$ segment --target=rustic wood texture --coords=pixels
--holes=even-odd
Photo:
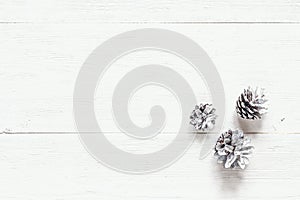
[[[300,199],[300,176],[299,169],[300,145],[300,106],[299,80],[300,70],[300,0],[243,0],[239,1],[201,0],[176,1],[166,0],[155,1],[117,0],[94,1],[64,0],[20,0],[6,1],[0,0],[0,133],[0,188],[0,198],[13,200],[60,199],[109,199],[162,199],[166,200],[185,199]],[[203,135],[197,135],[196,141],[184,156],[172,166],[156,173],[145,175],[130,175],[119,173],[105,167],[92,158],[82,146],[76,132],[73,118],[72,99],[74,84],[81,65],[94,48],[114,35],[139,28],[162,28],[179,32],[194,40],[203,47],[215,64],[223,81],[226,97],[226,115],[223,128],[241,128],[247,132],[256,148],[249,167],[244,171],[223,170],[211,155],[202,160],[199,159],[203,139]],[[112,143],[120,148],[133,153],[148,153],[162,148],[172,140],[177,131],[180,113],[176,99],[171,93],[157,87],[146,87],[136,93],[132,99],[129,112],[132,119],[136,124],[143,126],[149,123],[149,109],[156,104],[161,104],[168,113],[165,133],[148,141],[135,140],[121,133],[114,123],[110,105],[113,88],[120,77],[132,68],[143,64],[156,63],[168,65],[183,75],[192,86],[199,102],[210,101],[210,94],[202,78],[197,76],[190,66],[174,56],[150,51],[146,51],[124,57],[114,64],[101,83],[95,99],[97,119],[101,124],[106,136]],[[265,87],[271,100],[270,112],[262,122],[246,122],[238,119],[234,111],[234,103],[241,91],[249,85],[257,85]]]
[[[74,86],[81,65],[93,49],[112,36],[122,32],[138,28],[149,27],[144,25],[99,25],[95,24],[57,25],[30,24],[6,25],[1,24],[0,41],[5,48],[1,48],[1,73],[0,86],[2,94],[0,107],[2,112],[0,114],[2,121],[0,125],[0,130],[5,130],[13,132],[66,132],[75,131],[72,109],[72,98]],[[226,97],[226,116],[224,127],[239,127],[243,122],[239,121],[235,114],[234,106],[238,96],[247,85],[258,85],[266,88],[271,103],[270,112],[262,123],[251,123],[243,126],[245,131],[270,132],[298,132],[300,128],[300,108],[298,104],[300,97],[298,90],[300,83],[297,79],[300,71],[299,49],[300,43],[300,25],[264,25],[248,24],[238,25],[234,24],[222,25],[211,24],[213,25],[156,25],[152,27],[165,28],[182,33],[194,40],[204,48],[215,64],[223,81]],[[124,74],[131,69],[142,64],[160,63],[171,67],[181,73],[195,91],[199,102],[210,101],[210,94],[203,81],[202,77],[197,76],[191,67],[175,56],[150,51],[142,53],[136,53],[121,59],[113,65],[111,71],[107,72],[106,76],[97,92],[96,107],[99,119],[105,127],[105,132],[117,131],[111,116],[110,104],[113,90],[115,85]],[[177,103],[172,94],[155,87],[142,90],[136,94],[132,100],[131,114],[135,122],[142,125],[147,122],[150,108],[156,103],[164,105],[169,114],[168,119],[175,121],[180,114],[176,114]],[[169,131],[177,131],[173,129]]]
[[[1,199],[10,199],[14,200],[21,199],[73,199],[137,199],[241,199],[299,199],[300,174],[299,169],[299,145],[300,135],[296,134],[254,134],[250,135],[256,148],[250,164],[245,171],[223,170],[220,165],[216,164],[216,160],[210,155],[205,160],[199,160],[199,153],[201,148],[202,136],[198,136],[194,144],[180,160],[168,168],[153,174],[143,175],[131,175],[123,174],[107,168],[96,162],[81,146],[79,138],[75,135],[59,134],[61,135],[46,134],[42,135],[0,135],[0,157],[1,161],[0,170],[1,180],[0,195]],[[140,146],[132,141],[125,141],[117,135],[109,136],[118,141],[122,148],[132,152],[139,153]],[[161,141],[166,142],[170,139],[170,135],[166,134]],[[137,148],[128,148],[133,145]]]
[[[89,0],[85,1],[75,0],[46,0],[42,1],[36,0],[27,1],[23,0],[15,0],[11,1],[1,1],[0,8],[0,21],[6,23],[87,23],[94,22],[109,23],[113,22],[138,23],[191,23],[231,22],[235,23],[239,22],[256,23],[266,22],[277,23],[298,23],[300,18],[300,4],[299,0],[242,0],[238,1],[212,0],[181,0],[177,1],[167,0],[147,0],[143,1],[129,0],[117,1],[119,0],[105,0],[99,1]]]

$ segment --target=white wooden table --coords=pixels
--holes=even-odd
[[[180,1],[162,0],[158,1],[112,0],[94,1],[54,0],[8,1],[0,0],[0,130],[4,132],[0,136],[0,199],[65,199],[115,199],[239,199],[300,199],[300,106],[299,80],[300,70],[300,0],[242,0],[238,1],[196,0]],[[72,107],[74,84],[81,65],[94,48],[114,35],[139,28],[162,28],[179,32],[191,38],[204,48],[215,64],[223,81],[226,95],[226,116],[223,128],[241,128],[251,137],[256,149],[250,164],[245,171],[223,170],[212,156],[199,160],[202,139],[203,135],[197,135],[197,139],[185,155],[169,168],[148,175],[133,175],[123,174],[106,168],[91,157],[82,146],[75,129]],[[129,152],[138,153],[150,152],[162,148],[174,138],[178,122],[178,110],[176,100],[171,94],[161,88],[149,87],[137,92],[132,99],[130,113],[133,121],[142,126],[149,123],[148,114],[153,103],[160,103],[168,111],[166,133],[147,142],[139,143],[121,133],[113,123],[110,107],[111,92],[114,79],[118,80],[127,69],[146,63],[158,62],[174,67],[193,85],[198,101],[210,101],[210,96],[201,79],[196,77],[194,71],[172,56],[150,51],[130,55],[121,59],[113,66],[111,71],[103,81],[104,90],[96,96],[97,119],[102,123],[106,135],[112,143]],[[246,123],[237,119],[234,110],[234,103],[241,91],[249,85],[257,85],[265,87],[271,100],[270,112],[262,122]]]

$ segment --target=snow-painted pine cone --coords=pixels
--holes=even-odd
[[[246,119],[256,120],[257,119],[261,119],[263,115],[267,113],[268,109],[267,101],[269,101],[265,98],[264,89],[262,88],[256,87],[256,89],[251,88],[251,87],[246,88],[248,89],[244,89],[244,91],[239,97],[236,103],[236,111],[241,118]]]
[[[217,116],[215,113],[216,109],[214,108],[213,108],[212,104],[201,104],[199,105],[200,106],[196,105],[190,116],[190,124],[194,126],[196,130],[201,131],[213,130]]]
[[[229,130],[223,133],[222,133],[217,142],[215,146],[215,155],[218,159],[218,163],[222,163],[225,169],[226,168],[231,168],[233,169],[238,168],[245,169],[246,165],[249,164],[249,158],[251,155],[254,148],[253,146],[250,146],[250,142],[251,142],[249,138],[245,137],[243,131],[239,130]]]

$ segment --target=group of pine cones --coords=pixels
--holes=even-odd
[[[225,168],[239,168],[244,169],[249,162],[249,158],[254,148],[253,146],[250,146],[250,139],[244,136],[243,131],[239,130],[229,130],[221,134],[215,146],[215,155],[217,158],[219,163],[222,163]],[[263,115],[267,113],[268,109],[267,105],[268,101],[265,96],[264,89],[257,87],[255,89],[248,87],[238,98],[236,105],[236,111],[239,116],[243,119],[254,120],[261,119]],[[217,115],[215,114],[216,110],[211,104],[199,104],[201,105],[196,105],[190,116],[190,124],[194,126],[196,130],[201,131],[205,131],[212,130],[216,122]]]

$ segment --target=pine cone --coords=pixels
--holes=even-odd
[[[253,146],[249,146],[250,142],[251,142],[249,138],[245,137],[243,131],[238,130],[232,131],[233,130],[229,130],[226,132],[222,133],[217,142],[215,146],[215,155],[218,159],[218,163],[222,163],[224,166],[224,168],[238,168],[245,169],[246,165],[249,164],[249,158],[254,148]]]
[[[236,103],[236,110],[240,117],[244,119],[249,119],[254,120],[263,118],[262,117],[262,115],[266,114],[268,109],[267,106],[267,101],[269,101],[265,98],[264,89],[256,87],[256,89],[255,90],[250,87],[247,87],[249,88],[244,90],[244,91],[239,97]]]
[[[212,104],[201,104],[199,105],[200,106],[196,105],[190,116],[191,122],[190,120],[190,124],[194,126],[196,130],[204,131],[211,130],[214,128],[216,117],[217,119],[217,115],[215,113],[216,109],[212,107]]]

